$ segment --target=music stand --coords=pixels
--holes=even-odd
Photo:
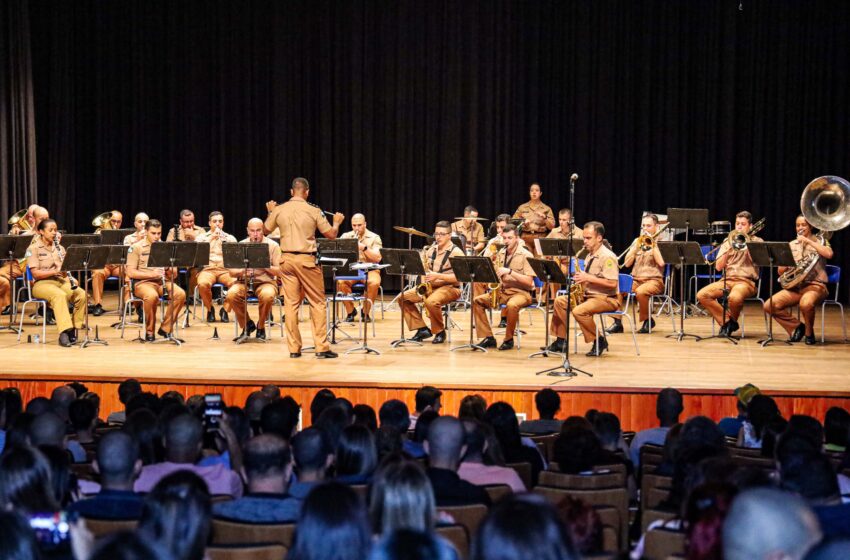
[[[690,241],[689,237],[692,230],[704,230],[709,227],[708,214],[708,209],[702,208],[667,208],[668,222],[668,227],[673,230],[677,229],[684,230],[685,236],[684,242]],[[691,304],[686,303],[686,294],[680,292],[681,305],[686,307]],[[684,268],[680,270],[681,276],[685,274]],[[698,264],[705,264],[705,258]],[[696,304],[693,309],[697,309]]]
[[[89,269],[100,269],[105,266],[110,250],[110,246],[98,245],[74,245],[67,249],[60,272],[82,272],[85,279],[84,293],[88,293]],[[84,338],[79,347],[84,348],[90,345],[109,345],[106,341],[99,339],[97,331],[94,339],[89,339],[89,318],[88,307],[86,303],[84,318]]]
[[[0,255],[5,255],[8,260],[10,289],[10,301],[15,303],[14,290],[13,261],[25,258],[27,250],[33,239],[33,236],[7,235],[0,235]],[[9,326],[0,326],[0,332],[5,331],[10,331],[19,335],[21,334],[22,330],[14,326],[12,318],[14,314],[11,310],[9,316]]]
[[[363,331],[363,337],[362,344],[350,349],[344,353],[347,354],[359,351],[364,351],[367,355],[373,353],[381,356],[380,352],[368,346],[368,324],[364,322],[363,303],[368,299],[364,296],[361,302],[360,324]],[[365,271],[368,277],[368,272],[375,270],[380,270],[390,267],[386,264],[372,263],[357,263],[350,265],[352,271]]]
[[[65,234],[61,236],[60,245],[67,249],[73,245],[102,245],[102,237],[98,234]]]
[[[271,263],[268,246],[264,243],[248,243],[224,242],[222,246],[223,267],[227,269],[244,269],[243,282],[246,287],[244,299],[244,307],[246,322],[245,331],[232,340],[238,344],[242,344],[247,342],[266,343],[267,339],[251,338],[247,332],[247,325],[250,318],[248,312],[248,293],[254,291],[254,269],[271,269]]]
[[[543,281],[546,292],[546,304],[544,309],[545,321],[545,345],[542,351],[534,352],[527,357],[532,358],[538,356],[548,357],[553,354],[560,354],[549,350],[550,340],[549,326],[550,322],[549,315],[550,294],[551,292],[550,287],[551,283],[562,284],[566,284],[567,280],[566,276],[560,266],[559,262],[553,260],[532,258],[527,260],[538,278]]]
[[[151,244],[148,267],[169,269],[180,268],[191,268],[195,264],[198,250],[204,243],[188,243],[177,241],[171,242],[159,242]],[[169,281],[168,305],[165,312],[174,304],[174,295],[175,274],[171,274]],[[185,341],[176,337],[173,332],[163,339],[157,339],[153,343],[171,343],[181,346]],[[178,319],[175,317],[173,329],[175,327]]]
[[[387,275],[397,275],[403,278],[407,275],[422,276],[426,275],[420,252],[412,249],[395,249],[381,248],[382,262],[389,265],[386,269]],[[422,347],[422,343],[405,337],[404,306],[400,303],[400,321],[401,335],[399,339],[393,340],[390,344],[392,348],[397,348],[406,344],[414,344]],[[403,302],[403,291],[401,296]]]
[[[337,312],[337,275],[356,275],[358,271],[354,271],[349,267],[359,261],[359,241],[355,238],[350,239],[317,239],[317,246],[319,263],[322,268],[325,291],[326,295],[330,287],[331,291],[332,303],[329,325],[330,344],[337,344],[336,335],[337,329],[349,340],[355,339],[342,329],[339,322]]]
[[[188,289],[190,285],[190,277],[192,269],[196,269],[201,270],[209,265],[210,247],[210,243],[193,241],[197,248],[195,255],[195,259],[192,265],[185,270],[186,275],[187,301],[190,296],[194,301],[194,293],[189,294]],[[189,322],[189,316],[194,313],[190,310],[190,305],[186,304],[184,313],[183,328],[188,328],[191,326]],[[179,243],[181,241],[174,241]]]
[[[109,251],[105,265],[119,265],[119,296],[118,315],[123,318],[125,311],[125,301],[124,297],[125,291],[125,267],[129,247],[120,243],[118,244],[101,245],[109,247]],[[121,328],[121,320],[109,326],[113,328]],[[119,230],[106,230],[109,231],[121,231]]]
[[[776,341],[773,336],[773,320],[774,306],[773,302],[774,278],[774,267],[795,267],[796,263],[788,242],[747,242],[747,249],[753,262],[756,266],[769,268],[769,273],[770,315],[768,323],[767,338],[757,341],[763,348],[774,342],[782,342],[788,345],[792,344],[790,340]]]
[[[465,282],[472,286],[477,282],[482,283],[499,283],[500,281],[496,273],[493,263],[489,257],[473,256],[466,256],[462,257],[449,257],[455,277],[461,282]],[[470,321],[469,326],[470,338],[468,344],[452,347],[449,351],[453,351],[468,348],[474,351],[479,350],[487,353],[485,348],[475,343],[474,338],[474,305],[470,303]],[[472,287],[470,291],[472,294]]]
[[[664,242],[660,240],[657,244],[664,263],[679,267],[680,275],[680,292],[682,295],[682,303],[680,306],[680,325],[679,330],[666,336],[665,338],[676,338],[678,342],[687,337],[694,337],[697,341],[703,339],[700,336],[684,332],[684,319],[686,312],[686,306],[684,300],[684,267],[688,265],[705,264],[705,259],[701,249],[697,242],[689,241],[680,242],[674,241]]]
[[[123,245],[124,238],[136,232],[135,228],[125,228],[123,229],[115,229],[103,230],[100,232],[101,242],[102,245]]]

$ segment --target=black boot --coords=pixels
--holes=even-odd
[[[726,324],[727,328],[727,335],[732,335],[732,333],[736,332],[740,327],[738,323],[734,319],[730,319]]]
[[[63,347],[70,347],[74,345],[70,338],[70,331],[74,329],[68,329],[59,334],[59,345]]]
[[[435,335],[433,341],[432,339],[432,344],[441,344],[445,342],[446,340],[446,331],[444,330]]]
[[[541,350],[547,350],[550,352],[564,353],[567,347],[566,340],[562,338],[557,338],[546,348],[541,348]]]
[[[484,348],[495,348],[497,345],[497,341],[492,335],[483,339],[477,343],[477,346]]]
[[[433,335],[431,331],[428,327],[423,327],[418,329],[416,333],[410,339],[414,341],[420,342],[429,338]]]
[[[802,340],[805,334],[805,326],[801,322],[794,330],[790,336],[789,340],[794,343],[799,342]]]
[[[355,320],[357,316],[357,310],[353,310],[345,317],[344,322],[349,323],[353,323]]]
[[[0,315],[10,315],[12,310],[12,306],[11,305],[7,305],[0,313]]]
[[[624,331],[621,321],[614,320],[612,325],[605,329],[605,334],[610,334],[623,333]]]
[[[602,337],[598,337],[595,342],[593,346],[590,351],[586,355],[589,357],[596,357],[600,356],[604,351],[608,349],[608,344],[606,338]]]
[[[805,338],[805,344],[808,345],[814,345],[816,344],[816,340],[814,335],[806,335]]]
[[[100,316],[104,314],[105,312],[101,304],[95,304],[90,311],[90,313],[94,316]]]
[[[655,328],[655,324],[654,320],[650,318],[646,321],[644,321],[641,328],[636,332],[639,334],[648,334],[651,332],[650,328]]]
[[[509,350],[514,348],[514,343],[513,339],[509,339],[511,340],[504,340],[502,344],[497,348],[501,351]]]
[[[219,317],[221,322],[224,323],[228,323],[229,321],[229,316],[223,306],[219,311]]]
[[[216,316],[214,308],[211,307],[208,311],[206,319],[208,323],[212,323],[216,322]]]

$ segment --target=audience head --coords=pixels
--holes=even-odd
[[[465,450],[464,445],[465,436],[463,424],[456,418],[449,416],[441,416],[433,421],[430,425],[425,446],[428,453],[431,467],[456,471]]]
[[[23,411],[23,401],[20,391],[14,387],[10,387],[0,391],[0,395],[2,395],[3,409],[2,427],[7,428],[13,424],[15,420]]]
[[[33,419],[29,429],[29,440],[33,446],[49,445],[64,448],[66,435],[66,424],[58,415],[51,412],[46,412]]]
[[[127,416],[123,429],[135,439],[139,446],[139,456],[144,466],[160,462],[164,459],[165,455],[163,440],[163,435],[159,421],[155,414],[150,409],[140,409]]]
[[[126,406],[135,395],[142,393],[142,388],[139,381],[131,378],[121,382],[118,387],[118,391],[119,401]]]
[[[788,420],[788,424],[786,430],[787,433],[795,433],[810,439],[814,445],[820,448],[824,442],[824,429],[822,424],[812,416],[799,414],[794,414]]]
[[[462,423],[464,431],[466,450],[463,460],[464,462],[483,463],[485,451],[487,448],[487,433],[485,429],[486,424],[479,420],[473,419],[463,419]]]
[[[810,548],[820,540],[821,533],[816,516],[800,497],[778,490],[763,488],[756,488],[738,495],[732,504],[723,526],[723,556],[725,560],[768,560],[774,558],[781,558],[791,560],[801,560]]]
[[[848,437],[850,434],[850,412],[840,407],[832,407],[827,410],[825,417],[824,426],[825,443],[831,445],[842,447],[846,447],[848,442]]]
[[[484,421],[491,425],[502,448],[506,455],[515,450],[520,448],[521,444],[521,438],[519,430],[519,426],[515,411],[510,404],[503,402],[495,402],[486,411]]]
[[[725,448],[725,435],[715,422],[706,416],[694,416],[686,421],[682,426],[679,438],[678,444],[679,449],[707,446],[712,446],[718,448]]]
[[[663,427],[669,427],[679,422],[679,418],[684,409],[682,394],[677,390],[673,388],[665,388],[659,392],[656,403],[656,415]]]
[[[34,416],[38,416],[44,413],[52,410],[52,406],[50,400],[45,397],[35,397],[27,403],[25,411]]]
[[[432,410],[438,414],[442,405],[440,399],[443,392],[432,386],[423,386],[416,391],[415,396],[415,408],[417,413],[420,414],[427,410]]]
[[[535,394],[535,404],[541,419],[554,419],[561,406],[560,398],[557,392],[549,388],[545,388]]]
[[[44,456],[48,463],[50,470],[50,477],[51,489],[55,500],[59,505],[60,509],[65,509],[66,506],[71,503],[78,489],[76,477],[72,479],[70,470],[71,462],[71,456],[66,450],[53,446],[40,446],[38,449]]]
[[[375,433],[378,428],[377,416],[375,410],[371,406],[364,404],[359,404],[354,406],[352,411],[353,425],[363,425],[372,432]]]
[[[396,399],[392,399],[387,401],[380,407],[378,415],[382,427],[386,425],[391,426],[398,430],[401,434],[405,434],[409,428],[410,422],[410,414],[407,405],[402,401]]]
[[[436,504],[434,494],[428,478],[422,468],[415,462],[403,460],[389,463],[378,470],[370,489],[369,509],[373,531],[377,534],[386,535],[397,529],[407,529],[421,531],[433,531],[436,521]]]
[[[531,558],[538,560],[569,560],[581,558],[579,554],[575,551],[568,532],[558,517],[556,510],[542,498],[528,494],[507,498],[492,508],[480,527],[473,543],[470,556],[471,560],[525,560]]]
[[[747,408],[748,405],[753,396],[760,394],[759,388],[750,383],[744,385],[735,389],[734,394],[736,398],[736,406],[739,413],[746,416]]]
[[[333,459],[332,451],[327,437],[321,429],[310,427],[298,433],[292,438],[291,443],[293,456],[298,475],[300,481],[309,480],[322,480]]]
[[[780,465],[780,473],[781,487],[799,495],[812,506],[827,505],[836,505],[841,503],[841,494],[838,483],[837,474],[830,460],[825,455],[818,453],[809,455],[793,455]]]
[[[323,431],[328,439],[331,449],[335,449],[338,444],[342,431],[351,424],[351,418],[350,414],[346,412],[345,407],[334,404],[325,409],[317,419],[314,419],[313,426]]]
[[[154,393],[148,392],[141,392],[131,397],[125,407],[125,414],[128,416],[141,409],[145,409],[149,410],[155,414],[159,414],[161,408],[159,398]]]
[[[486,412],[487,406],[486,400],[480,395],[475,394],[473,395],[467,395],[461,400],[458,417],[461,419],[473,418],[479,420],[483,420]]]
[[[158,543],[170,552],[176,560],[202,560],[211,529],[211,500],[206,482],[193,472],[184,470],[172,473],[159,481],[145,499],[138,528],[139,533],[150,540]]]
[[[614,414],[606,412],[599,412],[594,419],[593,424],[593,429],[602,447],[607,450],[612,451],[617,451],[621,437],[621,425],[618,417]]]
[[[422,443],[427,439],[427,435],[430,424],[440,415],[432,409],[428,409],[421,413],[420,413],[413,431],[413,441]]]
[[[594,507],[579,499],[567,495],[556,506],[558,514],[565,526],[577,553],[584,555],[601,554],[603,546],[602,534],[603,524]]]
[[[321,389],[316,394],[310,404],[310,410],[312,421],[315,422],[324,410],[332,404],[336,399],[335,393],[329,389]]]
[[[722,558],[722,538],[723,524],[736,493],[736,488],[729,483],[709,483],[695,488],[691,491],[686,504],[684,518],[687,536],[686,543],[686,557],[693,559],[703,559]]]
[[[74,389],[66,385],[64,386],[56,387],[51,394],[50,401],[53,411],[63,419],[63,421],[66,421],[68,417],[68,411],[71,404],[73,402],[77,399],[77,395]]]
[[[260,420],[262,432],[275,434],[287,440],[291,439],[297,429],[300,411],[300,407],[296,401],[291,397],[287,396],[273,401],[262,409]]]
[[[133,531],[121,531],[111,533],[98,540],[89,560],[176,560],[170,551],[157,542],[151,540],[139,532]]]
[[[32,447],[16,447],[5,451],[0,457],[0,508],[10,509],[22,512],[26,514],[57,511],[60,505],[55,497],[51,481],[51,467],[49,462],[42,452]]]
[[[37,541],[28,521],[20,512],[0,510],[0,553],[4,560],[37,560],[40,556]]]
[[[356,425],[347,426],[342,432],[336,450],[335,456],[336,472],[337,476],[371,476],[378,464],[378,458],[374,435],[367,427]]]
[[[376,448],[378,453],[379,463],[381,463],[387,458],[392,456],[401,455],[403,448],[403,436],[396,428],[388,425],[379,427],[375,434]]]
[[[195,463],[202,449],[204,430],[202,422],[190,414],[186,413],[175,417],[165,426],[165,454],[168,461],[176,463]]]
[[[752,424],[757,439],[761,439],[765,426],[774,418],[781,415],[773,398],[763,394],[757,394],[752,397],[747,407],[747,414],[749,422]]]
[[[569,474],[576,474],[592,470],[597,463],[602,447],[597,436],[590,428],[582,426],[573,426],[563,429],[554,444],[553,453],[554,459],[558,464],[560,471]]]
[[[97,409],[94,402],[90,399],[84,399],[80,398],[71,403],[69,410],[69,418],[71,425],[76,432],[85,432],[94,429],[97,418]]]
[[[76,398],[79,398],[88,391],[88,388],[83,384],[79,382],[72,382],[65,385],[75,391]]]
[[[369,560],[453,560],[457,558],[456,552],[450,547],[446,545],[433,533],[407,529],[400,529],[389,533],[376,544],[369,555]]]
[[[263,386],[261,390],[267,397],[273,401],[275,401],[281,398],[281,393],[279,387],[273,384],[270,384]]]
[[[141,470],[142,462],[139,456],[140,451],[137,441],[128,433],[120,431],[112,431],[107,433],[100,439],[97,449],[97,454],[93,467],[100,476],[101,483],[104,488],[122,490],[131,490],[135,479]]]
[[[361,560],[367,556],[371,547],[372,537],[364,504],[357,494],[349,486],[331,482],[316,487],[308,495],[302,506],[295,532],[293,546],[288,555],[286,560]]]
[[[774,458],[776,446],[781,435],[786,431],[788,423],[785,419],[780,416],[776,416],[767,422],[763,430],[762,435],[761,455],[764,457]]]
[[[255,493],[260,492],[282,494],[287,489],[292,472],[292,454],[289,444],[282,438],[273,434],[261,434],[247,441],[242,450],[244,474],[248,484],[248,491]]]
[[[4,449],[10,449],[17,446],[29,446],[29,431],[35,416],[27,412],[23,412],[17,416],[13,422],[7,427],[5,444]]]

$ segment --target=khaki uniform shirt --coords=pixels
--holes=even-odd
[[[545,215],[547,220],[555,220],[552,209],[547,205],[541,202],[534,203],[526,202],[518,207],[512,218],[533,219],[533,212],[537,212]],[[529,225],[523,224],[523,233],[542,233],[550,230],[545,224],[535,224]]]
[[[40,236],[35,236],[26,253],[26,263],[32,271],[49,272],[53,272],[57,278],[65,276],[60,271],[65,255],[65,248],[60,245],[50,244],[45,243]]]
[[[353,231],[346,232],[341,235],[339,239],[358,239],[359,243],[365,245],[368,250],[376,251],[380,252],[380,250],[383,246],[381,237],[367,228],[364,232],[363,239],[357,238],[356,233]],[[366,257],[364,251],[359,251],[359,262],[371,262]]]
[[[451,231],[463,234],[469,247],[474,247],[480,243],[484,242],[485,238],[483,226],[478,222],[474,222],[472,228],[467,228],[464,223],[464,220],[459,220],[451,223]]]
[[[609,280],[619,280],[619,268],[616,254],[602,244],[596,252],[587,257],[585,261],[585,272],[591,275]],[[592,285],[588,283],[584,285],[584,290],[586,295],[600,294],[608,296],[616,296],[618,291],[618,285],[610,289],[605,289],[597,285]]]
[[[561,228],[558,227],[549,232],[546,238],[569,239],[568,234],[562,232]],[[583,239],[583,230],[577,226],[573,225],[573,239]]]
[[[142,230],[130,234],[124,237],[123,244],[130,246],[144,239],[146,235],[146,230],[142,229]]]
[[[223,261],[222,244],[225,242],[234,243],[238,241],[233,235],[223,232],[216,238],[215,233],[210,231],[202,234],[196,238],[196,242],[205,243],[210,243],[209,264],[203,268],[219,268],[223,267]]]
[[[142,272],[150,272],[157,271],[161,273],[164,269],[162,268],[148,267],[147,264],[149,260],[151,249],[151,243],[146,239],[134,244],[128,249],[127,262],[127,268],[138,270]],[[152,283],[159,283],[159,280],[149,279],[144,280],[134,280],[135,284]]]
[[[513,254],[509,256],[503,253],[505,259],[504,264],[505,267],[511,269],[514,273],[518,273],[534,277],[535,273],[527,259],[533,258],[533,254],[523,247],[517,246]],[[526,292],[528,291],[520,288],[509,288],[504,290],[505,295],[512,295],[521,292]]]
[[[270,265],[271,269],[280,269],[281,252],[280,247],[274,240],[264,236],[262,243],[267,244],[269,251]],[[268,269],[253,269],[254,279],[255,286],[264,283],[272,283],[276,284],[278,277],[269,273]],[[248,237],[240,241],[240,243],[252,243]]]
[[[197,241],[198,236],[199,236],[207,231],[202,227],[196,225],[192,228],[195,233],[195,241]],[[185,235],[185,231],[182,227],[178,229],[178,241],[182,241],[186,240]],[[169,231],[166,240],[168,242],[174,241],[174,228],[172,227]]]
[[[820,257],[812,270],[804,280],[803,284],[815,282],[826,284],[828,279],[826,268],[826,259]],[[804,245],[796,239],[789,243],[795,261],[800,262],[804,257],[817,252],[814,247],[808,245]],[[816,240],[817,244],[820,242]]]
[[[299,253],[312,254],[317,251],[315,232],[317,228],[323,235],[333,229],[320,208],[299,197],[293,197],[288,201],[275,207],[266,219],[264,225],[266,230],[280,229],[280,245],[282,253]]]
[[[658,265],[655,260],[654,255],[654,249],[649,251],[644,251],[638,248],[632,268],[631,274],[636,279],[644,280],[649,279],[656,278],[660,279],[664,277],[664,265]]]
[[[425,268],[426,272],[434,272],[448,274],[453,272],[450,258],[465,256],[465,253],[453,243],[449,243],[447,249],[441,250],[436,246],[429,247],[425,254]],[[435,287],[446,285],[439,280],[435,285]],[[450,285],[458,286],[459,282],[456,282]]]
[[[492,238],[488,240],[483,251],[483,256],[492,256],[495,254],[490,252],[490,247],[495,244],[504,245],[504,241],[500,235],[497,235]],[[524,248],[528,249],[524,240],[520,238],[518,241],[518,246]]]
[[[727,278],[748,279],[757,282],[759,275],[758,267],[754,265],[749,251],[745,249],[741,250],[733,250],[728,240],[723,242],[718,254],[718,258],[725,254],[729,253],[726,263],[726,274]],[[762,238],[754,236],[750,239],[755,242],[763,242]]]

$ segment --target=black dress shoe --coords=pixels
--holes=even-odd
[[[564,353],[566,350],[566,340],[562,338],[557,338],[546,348],[540,348],[543,350],[548,350],[549,352],[553,352]]]
[[[257,330],[256,323],[252,320],[249,319],[246,326],[247,336],[250,336],[253,332]]]
[[[169,338],[173,335],[170,333],[165,332],[161,327],[159,330],[158,328],[157,334],[162,338]]]
[[[210,308],[208,311],[206,321],[209,323],[214,323],[216,320],[216,316],[215,312],[213,308]]]
[[[93,316],[100,316],[104,314],[105,312],[101,304],[98,304],[94,305],[90,312]]]
[[[497,349],[501,351],[510,350],[514,348],[514,343],[513,339],[509,339],[511,340],[504,340],[503,343]]]
[[[316,354],[316,358],[323,359],[330,359],[337,358],[338,354],[332,351],[328,350],[329,351],[321,352],[317,352]]]
[[[361,318],[362,322],[366,323],[370,323],[372,321],[370,315],[366,314],[363,314],[361,310]]]
[[[266,338],[266,334],[265,329],[258,329],[256,332],[256,338],[258,339],[265,340]]]
[[[796,343],[801,341],[805,335],[805,325],[801,323],[794,330],[790,336],[789,340]]]
[[[136,311],[138,322],[139,323],[144,323],[143,309],[141,305],[137,307],[136,306]]]
[[[484,348],[493,348],[497,347],[497,341],[492,335],[483,339],[477,343],[477,346]]]
[[[624,331],[621,321],[617,321],[615,320],[612,325],[605,329],[605,334],[610,334],[623,333]]]
[[[11,313],[12,308],[11,305],[7,305],[0,313],[0,315],[10,315]]]
[[[648,334],[651,332],[650,328],[655,328],[655,324],[654,320],[650,319],[643,322],[642,327],[636,332],[639,334]]]
[[[228,323],[229,321],[229,316],[225,309],[222,307],[221,309],[220,307],[219,315],[220,321],[224,323]]]
[[[734,319],[730,319],[727,324],[727,334],[730,335],[738,330],[739,330],[740,326],[739,325]]]
[[[302,352],[291,352],[289,355],[290,358],[300,358],[302,354],[300,353]]]
[[[353,310],[345,317],[344,322],[349,323],[353,323],[356,319],[357,315],[357,311]]]
[[[156,339],[155,335],[150,333],[146,333],[145,337],[145,341],[148,342],[152,342],[156,340]]]
[[[499,323],[498,328],[507,328],[507,321],[506,317],[502,317]]]
[[[73,346],[73,342],[70,340],[70,336],[67,330],[60,333],[59,338],[59,345],[63,347],[69,347]]]
[[[436,334],[433,339],[432,344],[441,344],[445,342],[446,340],[446,332],[445,330]]]
[[[48,308],[47,312],[46,323],[48,325],[56,325],[55,316],[53,310]]]
[[[814,345],[816,344],[816,340],[814,335],[806,335],[805,338],[805,344],[808,345]]]
[[[586,355],[589,357],[596,357],[600,356],[604,351],[608,349],[608,345],[607,340],[603,337],[601,337],[596,339],[593,346],[590,351]]]
[[[429,338],[434,335],[432,333],[428,327],[425,327],[418,329],[416,333],[411,337],[411,340],[420,342]]]
[[[719,335],[722,336],[730,336],[729,325],[728,323],[724,323],[720,328],[719,331]]]

